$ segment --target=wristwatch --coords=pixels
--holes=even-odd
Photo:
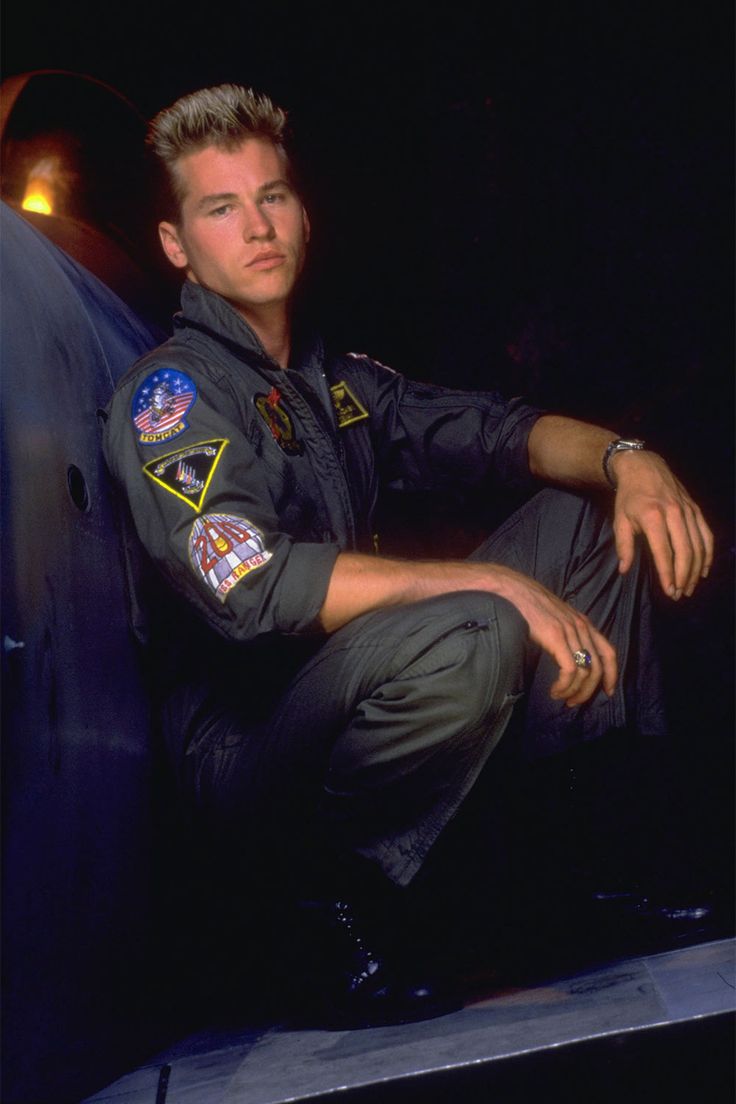
[[[634,438],[625,439],[619,438],[609,443],[603,456],[602,465],[603,471],[606,478],[611,487],[615,489],[617,485],[610,470],[610,461],[614,454],[621,451],[637,450],[643,450],[645,447],[645,441]]]

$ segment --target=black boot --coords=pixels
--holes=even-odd
[[[418,922],[407,907],[406,892],[389,881],[375,866],[357,857],[339,858],[327,878],[317,877],[307,892],[300,893],[294,913],[295,928],[288,944],[292,989],[298,992],[291,1021],[296,1025],[340,1030],[411,1022],[442,1015],[463,1007],[450,979],[413,951],[420,941],[412,939],[412,927]]]
[[[541,781],[548,789],[542,804],[558,803],[557,815],[550,809],[550,821],[556,824],[556,838],[562,849],[557,855],[568,911],[566,922],[572,940],[581,940],[605,954],[657,952],[729,934],[724,928],[717,891],[704,876],[699,850],[702,840],[695,801],[666,740],[624,731],[616,731],[538,769]]]

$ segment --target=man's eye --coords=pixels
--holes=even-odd
[[[231,204],[227,204],[216,207],[209,212],[210,216],[221,217],[226,214],[231,210],[232,206]]]
[[[271,193],[267,193],[263,198],[263,202],[271,205],[284,202],[286,198],[286,194],[282,192],[273,192]]]

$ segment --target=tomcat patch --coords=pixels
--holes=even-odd
[[[183,501],[197,513],[201,510],[206,494],[219,461],[225,448],[229,443],[227,439],[218,439],[199,443],[163,456],[151,461],[143,466],[143,472],[157,484]]]
[[[189,427],[185,417],[197,398],[197,391],[193,380],[184,373],[175,369],[161,368],[146,377],[134,394],[131,413],[139,442],[145,445],[152,445],[171,440]]]
[[[189,538],[189,557],[193,568],[223,603],[231,589],[252,571],[266,564],[272,557],[272,553],[264,549],[263,534],[247,519],[238,515],[220,514],[206,514],[194,521]]]

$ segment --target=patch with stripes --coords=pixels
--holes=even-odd
[[[264,566],[272,557],[272,553],[265,549],[262,533],[246,518],[236,515],[212,513],[203,515],[195,521],[190,532],[188,550],[192,567],[212,590],[220,601],[224,602],[229,592],[252,571]]]

